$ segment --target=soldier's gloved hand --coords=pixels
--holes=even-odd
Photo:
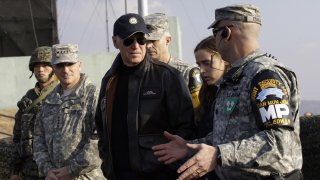
[[[17,105],[20,110],[24,110],[25,109],[31,104],[32,104],[32,100],[26,97],[22,98],[17,104]]]

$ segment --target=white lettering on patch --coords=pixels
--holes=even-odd
[[[274,104],[276,105],[271,105],[267,107],[267,109],[263,107],[259,108],[260,113],[263,123],[267,122],[268,120],[273,119],[282,118],[284,116],[289,115],[289,109],[288,105],[284,104]]]

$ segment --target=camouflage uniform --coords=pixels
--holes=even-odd
[[[25,112],[26,108],[30,106],[34,100],[36,100],[41,94],[49,89],[51,89],[57,84],[57,80],[52,82],[49,86],[40,90],[38,82],[35,87],[35,88],[28,90],[25,96],[23,96],[21,100],[17,103],[19,109],[15,116],[15,123],[13,131],[13,138],[14,148],[12,152],[12,160],[11,164],[12,170],[11,174],[18,175],[20,171],[25,179],[37,179],[42,179],[38,171],[38,167],[33,159],[33,151],[32,147],[33,139],[33,132],[34,122],[37,112],[38,114],[40,104],[36,105],[27,112]]]
[[[192,143],[205,143],[219,147],[221,155],[220,163],[215,170],[218,175],[221,179],[259,179],[270,176],[284,176],[289,174],[296,170],[300,170],[302,166],[302,160],[301,145],[299,135],[300,128],[299,123],[299,95],[296,76],[293,72],[277,61],[256,51],[244,59],[237,61],[220,82],[215,107],[212,111],[214,114],[213,131],[204,138],[192,141]]]
[[[12,152],[11,171],[11,175],[19,175],[20,172],[23,179],[43,179],[39,173],[38,168],[33,158],[33,152],[32,143],[33,145],[34,122],[36,115],[43,100],[53,89],[58,83],[58,81],[53,74],[49,74],[49,78],[50,84],[41,90],[39,82],[35,84],[35,88],[28,90],[26,94],[17,104],[19,109],[15,116],[15,123],[13,131],[13,138],[14,148]],[[39,63],[44,64],[51,66],[52,52],[51,47],[46,46],[42,46],[35,49],[32,53],[29,63],[29,70],[33,73],[35,65]]]
[[[197,67],[193,66],[190,65],[186,63],[179,59],[172,57],[170,57],[170,59],[168,63],[171,66],[175,68],[181,72],[187,84],[189,83],[189,77],[191,77],[190,72],[190,70],[196,68],[194,69],[198,69]],[[200,73],[199,74],[200,76]]]
[[[198,67],[190,65],[186,63],[179,59],[178,59],[171,56],[170,57],[168,64],[181,72],[185,80],[185,81],[188,85],[192,98],[194,108],[198,107],[200,103],[198,97],[199,91],[202,84],[202,81],[200,77],[200,70]],[[146,25],[149,31],[149,35],[146,35],[147,40],[151,41],[155,40],[159,40],[164,37],[165,33],[169,32],[169,24],[168,19],[166,15],[162,13],[156,13],[148,15],[144,18],[145,20]]]
[[[81,74],[81,78],[75,90],[69,96],[62,96],[62,90],[61,85],[58,85],[51,94],[49,94],[36,118],[34,138],[34,158],[37,163],[42,174],[46,174],[52,168],[61,168],[66,166],[71,174],[77,178],[74,179],[105,179],[102,174],[100,167],[101,161],[98,154],[98,140],[96,135],[94,119],[95,111],[99,90],[96,86],[91,83],[84,74]]]

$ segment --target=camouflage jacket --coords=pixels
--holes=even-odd
[[[188,84],[189,82],[190,70],[193,68],[198,68],[194,66],[192,66],[178,59],[171,57],[170,58],[170,59],[168,63],[171,66],[175,68],[181,72],[184,78],[186,83]]]
[[[44,92],[52,90],[53,86],[57,86],[55,85],[59,82],[56,80],[44,89],[40,90],[38,82],[36,83],[35,88],[28,90],[25,96],[23,96],[21,100],[17,103],[19,109],[15,116],[15,122],[13,130],[13,138],[14,148],[12,152],[11,173],[13,175],[18,175],[20,171],[24,174],[31,176],[39,176],[38,168],[33,158],[33,151],[32,147],[33,139],[33,135],[34,121],[39,109],[41,102],[33,107],[28,111],[25,110]]]
[[[296,170],[300,170],[302,166],[302,155],[299,134],[300,129],[298,112],[299,108],[299,95],[296,76],[293,72],[275,60],[255,51],[254,53],[232,65],[233,67],[223,78],[220,83],[215,105],[211,112],[213,116],[213,131],[204,138],[192,141],[191,143],[207,143],[218,147],[221,154],[221,164],[216,167],[215,171],[221,179],[261,179],[262,176],[285,176]]]
[[[35,120],[34,135],[34,159],[38,166],[41,173],[46,175],[49,170],[53,168],[58,168],[67,167],[69,172],[77,179],[104,179],[104,178],[100,169],[101,160],[99,159],[97,142],[98,143],[94,118],[99,89],[89,81],[85,75],[81,73],[81,78],[75,90],[67,96],[61,96],[62,92],[61,84],[57,86],[44,102]]]

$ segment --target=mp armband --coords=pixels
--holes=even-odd
[[[292,112],[290,107],[288,90],[279,75],[272,71],[268,70],[262,72],[255,77],[252,82],[251,91],[251,98],[253,109],[255,113],[256,117],[260,124],[262,124],[264,128],[269,129],[275,127],[289,127],[293,128]]]

